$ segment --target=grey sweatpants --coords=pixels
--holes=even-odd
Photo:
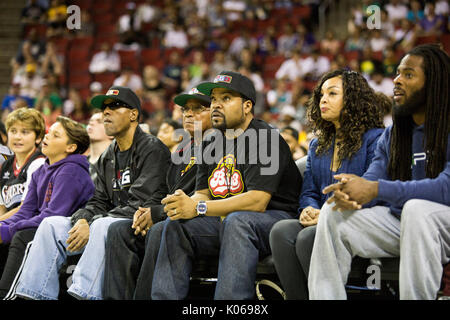
[[[406,202],[402,210],[401,221],[391,214],[389,208],[380,206],[353,211],[340,212],[332,210],[335,204],[326,204],[322,207],[317,227],[315,240],[311,260],[308,284],[310,299],[346,299],[345,287],[353,256],[359,256],[365,258],[400,257],[399,283],[400,289],[400,299],[436,299],[442,278],[443,264],[450,262],[450,207],[429,201],[413,199]]]

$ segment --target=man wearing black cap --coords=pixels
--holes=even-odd
[[[35,299],[57,299],[59,291],[58,273],[68,256],[83,253],[72,275],[73,282],[68,291],[72,295],[80,299],[102,299],[101,291],[103,280],[105,249],[105,242],[109,225],[119,220],[131,220],[140,207],[158,206],[168,190],[165,181],[165,176],[170,160],[170,154],[166,146],[155,137],[143,132],[137,124],[141,108],[139,99],[133,91],[126,87],[112,86],[105,95],[95,96],[91,101],[93,106],[103,110],[103,120],[106,134],[115,138],[93,167],[96,174],[94,195],[88,202],[85,207],[73,213],[72,217],[52,220],[48,234],[44,241],[33,243],[33,251],[38,249],[46,266],[36,265],[28,267],[27,281],[22,277],[16,294]]]
[[[162,202],[169,218],[165,220],[157,259],[154,270],[151,292],[151,299],[182,299],[188,296],[190,273],[194,259],[200,256],[219,256],[218,277],[214,299],[253,299],[255,294],[254,285],[258,260],[270,254],[269,239],[269,232],[274,223],[282,219],[291,218],[297,215],[298,203],[302,182],[301,176],[291,156],[289,147],[277,131],[264,122],[253,118],[252,109],[255,103],[255,89],[250,79],[238,73],[226,71],[219,74],[212,83],[205,83],[198,86],[199,91],[211,96],[211,119],[213,127],[217,129],[208,146],[204,148],[203,161],[197,172],[195,194],[189,198],[181,189],[166,197]],[[149,293],[139,289],[139,282],[137,292],[143,292],[138,298],[149,298]],[[269,161],[263,157],[265,150],[271,155]],[[209,161],[210,151],[215,161]]]
[[[151,280],[147,276],[152,273],[148,268],[152,268],[155,252],[157,254],[163,223],[156,223],[168,217],[164,211],[164,205],[147,208],[141,208],[134,216],[133,221],[126,220],[113,223],[108,230],[108,237],[106,243],[105,273],[103,291],[103,298],[108,299],[127,300],[133,298],[136,284],[136,280],[150,286]],[[211,128],[210,111],[210,97],[201,93],[194,87],[189,93],[176,96],[173,101],[181,107],[183,114],[183,127],[189,139],[184,139],[172,155],[172,162],[168,169],[166,179],[170,194],[181,188],[185,194],[194,194],[197,168],[197,149],[201,141],[194,142],[194,137]],[[139,261],[143,261],[141,270]]]

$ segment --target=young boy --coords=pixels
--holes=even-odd
[[[9,245],[9,250],[3,250],[3,255],[8,255],[0,283],[0,294],[4,296],[13,283],[24,256],[27,244],[32,240],[39,225],[44,218],[52,216],[69,216],[78,209],[84,206],[94,193],[94,185],[89,174],[89,163],[83,154],[89,146],[89,136],[82,125],[68,118],[59,116],[55,123],[51,126],[42,143],[42,152],[47,158],[45,162],[32,176],[26,197],[20,209],[11,217],[1,222],[0,227],[0,246],[4,247]]]
[[[36,170],[44,163],[45,157],[38,148],[45,134],[45,124],[41,113],[34,109],[30,108],[20,108],[9,114],[6,120],[6,128],[10,150],[14,152],[14,155],[4,162],[1,167],[0,176],[0,221],[5,220],[18,211],[25,197],[32,174]]]

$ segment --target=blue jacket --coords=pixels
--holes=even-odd
[[[341,164],[340,168],[335,172],[331,172],[331,167],[334,145],[325,153],[321,155],[316,154],[318,143],[317,139],[313,139],[310,144],[307,161],[302,190],[300,198],[300,205],[299,212],[309,206],[320,209],[325,202],[331,195],[331,193],[325,195],[321,192],[326,186],[338,182],[332,177],[336,174],[343,173],[352,173],[361,176],[365,173],[373,159],[378,140],[383,132],[383,128],[375,128],[367,131],[363,136],[363,141],[360,149],[349,159],[344,159]]]
[[[413,154],[412,161],[412,180],[408,181],[392,181],[387,172],[389,157],[391,131],[392,127],[388,127],[380,138],[377,147],[373,161],[369,168],[363,177],[369,180],[379,182],[378,195],[377,200],[387,202],[390,206],[391,212],[399,218],[405,202],[411,199],[420,199],[432,201],[446,205],[450,205],[450,135],[448,136],[447,153],[447,162],[443,170],[436,178],[432,179],[426,178],[426,155],[424,151],[424,125],[416,126],[413,130],[413,141],[412,150]]]

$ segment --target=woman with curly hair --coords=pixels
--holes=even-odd
[[[365,172],[372,160],[378,139],[383,131],[383,113],[380,98],[368,84],[362,75],[353,71],[337,70],[325,74],[315,89],[307,106],[307,113],[311,127],[317,138],[311,141],[307,158],[307,162],[299,208],[300,215],[299,220],[295,219],[282,220],[275,224],[270,233],[270,241],[275,267],[286,294],[287,299],[308,299],[307,283],[310,259],[314,241],[316,226],[321,208],[329,196],[321,192],[323,188],[335,182],[334,175],[343,172],[350,172],[360,176]]]

